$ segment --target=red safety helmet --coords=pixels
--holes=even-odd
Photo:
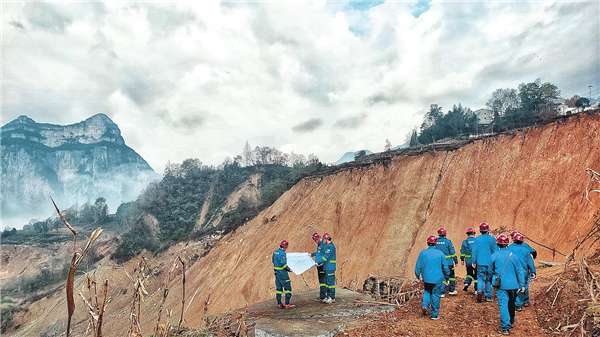
[[[503,234],[499,234],[496,240],[496,241],[498,245],[507,245],[509,244],[509,240],[507,236]]]
[[[329,233],[325,233],[324,235],[323,233],[323,239],[327,239],[331,240],[331,237]]]
[[[438,235],[443,236],[445,236],[447,234],[446,230],[442,227],[440,227],[437,231]]]
[[[288,241],[284,240],[282,240],[280,244],[280,247],[283,248],[287,248],[289,244],[288,245]]]
[[[437,237],[433,235],[430,235],[427,239],[427,243],[430,244],[437,244]]]
[[[488,232],[490,228],[488,223],[486,222],[482,222],[479,226],[480,231],[483,232]]]
[[[314,240],[318,240],[320,239],[320,235],[316,232],[312,234],[312,239]]]
[[[515,233],[513,237],[513,240],[516,242],[523,242],[523,235],[519,233]]]
[[[518,234],[518,231],[515,230],[510,233],[512,234],[510,234],[513,239],[514,239],[515,234]]]
[[[472,227],[468,227],[466,231],[467,234],[474,234],[475,232],[474,228]]]

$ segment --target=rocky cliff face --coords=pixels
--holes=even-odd
[[[48,216],[51,211],[50,194],[63,207],[68,207],[76,203],[92,202],[99,196],[106,197],[113,210],[122,202],[134,199],[139,193],[156,175],[147,162],[132,149],[126,145],[118,127],[110,118],[103,114],[97,114],[79,123],[65,126],[37,123],[26,116],[21,116],[5,125],[1,128],[1,181],[2,187],[1,204],[3,221],[5,225],[20,227],[25,219],[38,216]]]

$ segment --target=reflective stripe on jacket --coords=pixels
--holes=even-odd
[[[461,246],[460,253],[461,261],[464,261],[469,266],[472,262],[472,248],[475,243],[475,237],[469,237],[463,241]]]
[[[442,252],[443,254],[444,252],[445,259],[445,263],[450,266],[458,263],[458,259],[457,259],[455,250],[451,241],[445,237],[439,237],[437,241],[437,243],[436,248]]]
[[[272,261],[273,261],[274,270],[277,272],[281,272],[285,271],[286,272],[290,271],[290,269],[287,265],[286,252],[281,248],[280,248],[273,253]]]
[[[315,263],[323,263],[323,271],[336,271],[336,250],[335,246],[332,241],[331,243],[323,245],[321,252],[317,252],[315,259]]]

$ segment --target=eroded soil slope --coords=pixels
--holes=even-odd
[[[350,170],[326,177],[303,180],[286,193],[273,205],[247,224],[223,239],[201,260],[187,271],[187,294],[197,294],[186,315],[187,326],[195,327],[201,320],[205,300],[210,293],[209,313],[222,312],[274,297],[274,279],[270,256],[283,238],[290,242],[289,252],[315,251],[309,236],[315,231],[331,233],[337,248],[338,284],[346,286],[362,283],[369,273],[411,276],[416,258],[426,238],[440,226],[445,226],[457,249],[464,238],[464,228],[486,221],[494,228],[518,229],[534,240],[564,253],[573,246],[577,235],[585,234],[591,226],[598,207],[587,202],[583,196],[587,181],[586,168],[600,169],[600,116],[584,114],[527,131],[478,141],[451,152],[435,152],[417,156],[396,156],[389,165]],[[118,335],[127,331],[128,321],[126,302],[115,298],[129,295],[113,293],[115,299],[105,316],[107,335]],[[149,314],[143,320],[145,333],[150,334],[156,321],[156,309],[162,295],[157,286],[152,288],[141,309]],[[539,252],[539,260],[553,260],[553,252],[533,244]],[[305,289],[306,285],[300,276],[290,275],[294,289]],[[314,271],[303,274],[311,289],[318,286]],[[166,308],[176,308],[180,299],[177,295],[171,295],[166,302]],[[181,286],[178,279],[174,279],[169,294],[180,294]],[[57,308],[67,308],[59,297],[45,301]],[[596,205],[600,205],[600,193],[590,196]],[[43,317],[43,309],[34,304],[31,309]],[[274,215],[277,221],[265,222],[261,219]],[[113,271],[112,277],[126,277]],[[562,257],[556,254],[555,261],[561,261]]]

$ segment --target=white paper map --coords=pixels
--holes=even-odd
[[[315,266],[315,261],[311,257],[309,253],[286,253],[287,260],[287,264],[290,269],[295,273],[293,274],[299,275],[310,269]]]

